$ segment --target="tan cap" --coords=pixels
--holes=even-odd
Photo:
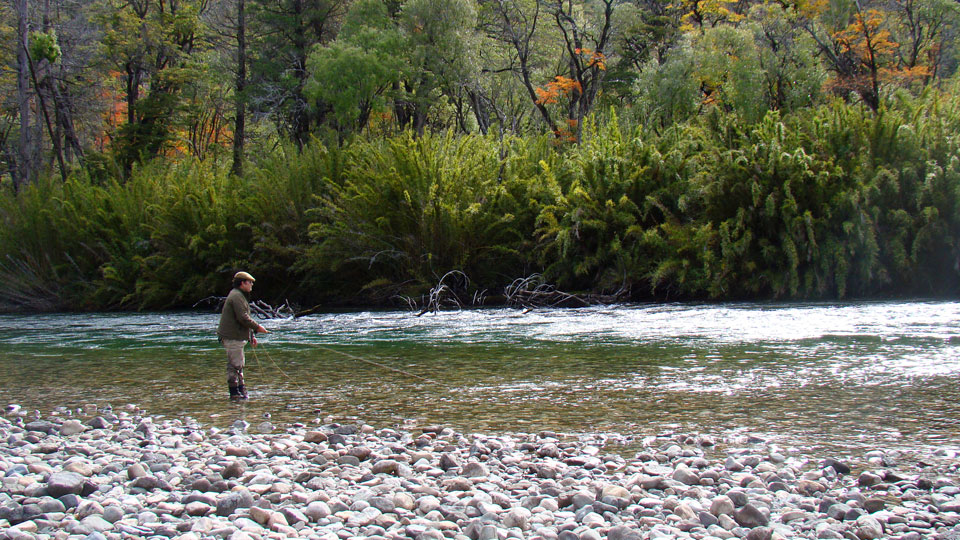
[[[234,280],[238,279],[255,282],[255,278],[250,274],[246,272],[242,271],[238,272],[234,275]]]

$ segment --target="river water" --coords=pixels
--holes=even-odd
[[[449,426],[465,432],[515,432],[614,433],[639,437],[670,431],[698,432],[721,436],[759,434],[805,454],[865,452],[877,448],[918,452],[960,450],[960,302],[929,301],[826,304],[645,304],[565,310],[488,309],[424,314],[397,311],[333,313],[263,322],[272,331],[255,351],[247,347],[246,380],[252,399],[240,404],[227,400],[224,354],[213,334],[219,315],[210,313],[0,315],[0,405],[17,404],[45,415],[64,407],[137,405],[150,414],[194,418],[205,426],[228,427],[240,418],[255,426],[267,420],[275,424],[362,420],[377,427]]]

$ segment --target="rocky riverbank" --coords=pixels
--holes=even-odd
[[[954,456],[941,455],[929,465],[876,451],[850,462],[802,459],[760,438],[727,441],[697,434],[660,434],[641,440],[627,458],[613,451],[623,440],[611,435],[576,437],[553,433],[500,436],[465,435],[440,426],[408,432],[365,425],[295,424],[280,432],[269,425],[250,426],[241,421],[228,431],[201,426],[192,420],[153,418],[134,408],[121,411],[85,411],[82,417],[58,415],[43,419],[21,416],[14,405],[0,421],[0,539],[228,538],[235,540],[274,538],[490,540],[510,538],[574,540],[703,539],[960,539],[960,488]]]

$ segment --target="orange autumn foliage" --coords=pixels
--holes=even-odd
[[[559,146],[565,143],[577,143],[577,129],[579,122],[574,118],[570,118],[565,121],[567,125],[557,128],[554,132],[555,138],[553,141],[554,146]]]
[[[564,76],[556,76],[554,81],[552,81],[543,88],[534,88],[537,95],[536,104],[553,104],[557,103],[559,97],[569,95],[575,91],[582,92],[582,87],[579,82]]]
[[[896,51],[898,44],[890,39],[892,34],[887,30],[882,28],[885,20],[883,13],[875,9],[867,10],[865,15],[857,14],[853,22],[844,29],[835,33],[834,37],[845,52],[850,52],[863,59],[873,56],[887,57]],[[874,62],[880,59],[875,57]]]
[[[578,48],[574,50],[576,54],[587,59],[586,69],[596,67],[602,71],[606,71],[606,57],[603,53],[587,49]]]

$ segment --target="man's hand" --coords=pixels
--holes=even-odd
[[[266,328],[261,325],[259,325],[256,331],[259,333],[270,333]]]

